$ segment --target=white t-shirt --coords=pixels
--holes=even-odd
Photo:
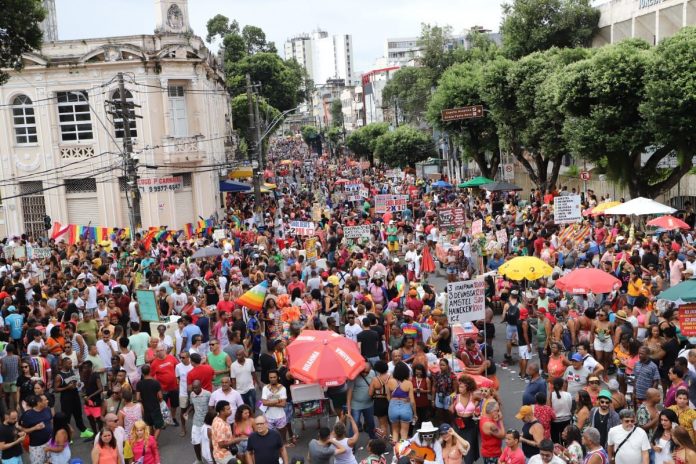
[[[236,390],[241,394],[245,394],[254,388],[252,375],[255,371],[254,365],[252,360],[246,357],[244,365],[240,365],[237,359],[231,363],[230,370],[230,376],[236,380]]]
[[[129,304],[129,317],[131,322],[140,322],[140,321],[136,307],[138,303],[137,302],[132,300]]]
[[[285,387],[281,385],[277,392],[271,392],[270,385],[264,385],[262,392],[262,400],[276,400],[287,399],[287,395]],[[280,419],[285,417],[285,412],[283,407],[275,406],[264,407],[266,410],[264,413],[267,419],[275,420]]]
[[[86,309],[93,309],[97,308],[97,292],[98,294],[96,287],[93,285],[91,285],[87,287],[87,296]]]
[[[187,302],[187,295],[182,293],[182,294],[173,293],[171,296],[173,307],[174,312],[177,314],[181,314],[182,311]]]
[[[646,433],[642,428],[638,427],[623,445],[615,456],[616,460],[616,464],[633,464],[642,462],[642,451],[648,451],[651,447]],[[624,440],[630,432],[625,430],[621,424],[610,429],[608,433],[607,446],[613,445],[616,454],[616,449]]]
[[[584,367],[591,373],[595,370],[596,366],[599,364],[591,355],[587,355],[585,359],[584,357],[583,363]]]
[[[537,455],[532,456],[527,463],[528,464],[565,464],[565,461],[560,458],[557,456],[553,456],[552,460],[547,463],[546,462],[542,460],[541,456],[537,454]]]
[[[357,344],[357,335],[363,330],[361,326],[358,324],[354,324],[352,325],[346,324],[344,328],[344,330],[346,338],[350,339],[356,342]]]
[[[231,410],[231,414],[227,417],[227,422],[231,424],[234,422],[234,418],[237,408],[243,404],[244,404],[240,394],[236,390],[232,389],[227,393],[223,392],[222,388],[219,388],[212,393],[209,402],[209,406],[214,408],[217,402],[224,400],[229,402]]]
[[[108,345],[102,338],[96,342],[96,346],[99,356],[103,363],[105,368],[108,370],[112,368],[111,359],[113,354],[109,346],[110,345],[115,353],[119,353],[118,344],[113,340],[109,340]]]
[[[188,396],[187,375],[193,368],[193,364],[186,365],[182,363],[178,363],[175,368],[175,374],[179,381],[179,396],[184,397]]]
[[[556,420],[553,422],[562,422],[567,420],[572,417],[572,396],[569,392],[561,391],[559,399],[554,391],[550,393],[552,406],[556,414]]]

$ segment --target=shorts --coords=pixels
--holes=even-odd
[[[202,426],[200,426],[192,425],[191,432],[191,444],[196,445],[200,445],[202,440]]]
[[[456,275],[458,272],[458,268],[454,267],[448,267],[446,271],[447,274],[450,275]]]
[[[596,352],[604,352],[609,353],[613,352],[613,347],[614,349],[613,342],[611,337],[606,337],[605,341],[600,341],[599,337],[595,337],[594,344],[594,348]]]
[[[245,454],[247,451],[248,444],[248,440],[244,440],[236,444],[237,448],[237,455]]]
[[[144,411],[143,418],[144,421],[147,425],[159,430],[164,429],[165,424],[162,415],[161,411],[158,406],[155,410],[149,411],[147,409]]]
[[[170,408],[178,408],[179,406],[179,391],[177,388],[177,390],[166,392],[163,393],[163,400],[169,404]]]
[[[3,390],[6,393],[12,393],[17,392],[17,388],[16,381],[14,382],[6,382],[2,384]]]
[[[447,394],[439,393],[435,394],[434,402],[435,408],[444,409],[448,410],[451,404],[452,400],[452,396]]]
[[[285,413],[286,423],[290,423],[292,421],[293,417],[293,413],[294,411],[292,402],[286,401],[284,408]]]
[[[374,407],[374,415],[377,417],[383,417],[388,416],[388,411],[389,401],[385,398],[375,398],[373,403]]]
[[[22,457],[23,456],[18,456],[9,458],[6,459],[2,459],[2,464],[23,464]]]
[[[399,249],[399,242],[397,241],[388,241],[387,245],[390,252],[398,251]]]
[[[102,414],[100,406],[89,406],[85,405],[84,408],[85,415],[88,417],[91,417],[96,419],[101,417]]]
[[[389,404],[388,412],[388,416],[389,420],[392,424],[398,422],[411,422],[413,418],[413,411],[410,403],[399,400],[391,400]]]
[[[47,457],[46,447],[50,444],[48,442],[44,444],[37,446],[29,446],[29,462],[32,464],[45,464]]]
[[[522,360],[530,360],[532,357],[532,352],[529,350],[527,345],[520,345],[519,347],[518,345],[518,350],[519,358]]]
[[[281,418],[273,419],[267,418],[268,423],[270,428],[277,430],[279,430],[283,428],[287,425],[286,417],[284,416]]]
[[[506,329],[506,340],[513,340],[517,339],[517,326],[515,325],[507,324]]]
[[[182,409],[186,409],[188,407],[189,401],[189,397],[187,396],[180,396],[178,397],[179,405]]]

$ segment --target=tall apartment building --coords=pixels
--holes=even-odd
[[[352,39],[351,34],[329,35],[327,31],[317,30],[309,34],[302,34],[287,40],[284,47],[286,59],[294,58],[305,67],[309,76],[316,85],[325,85],[327,80],[342,79],[348,84],[353,82],[354,71]]]

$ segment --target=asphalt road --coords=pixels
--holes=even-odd
[[[521,397],[526,383],[519,378],[516,364],[506,367],[501,366],[505,349],[505,326],[499,322],[500,316],[496,316],[496,337],[493,342],[496,363],[498,367],[497,373],[500,384],[499,394],[506,428],[515,428],[521,431],[522,423],[514,417],[521,404]],[[194,463],[195,457],[190,440],[190,425],[189,423],[187,437],[179,437],[180,428],[171,426],[161,432],[159,439],[160,452],[162,464],[187,464]],[[296,434],[300,436],[297,446],[288,449],[288,456],[306,456],[308,443],[317,433],[317,421],[313,419],[305,420],[305,430],[301,431],[301,421],[296,419],[293,425]],[[73,458],[80,458],[85,462],[90,462],[91,440],[87,442],[76,437],[75,442],[71,447]],[[367,444],[370,438],[363,433],[357,445],[355,453],[358,462],[367,456]],[[443,290],[447,280],[440,276],[430,278],[430,283],[435,285],[439,292]],[[335,417],[330,417],[331,427],[335,422]],[[513,357],[516,358],[516,348],[513,348]],[[326,425],[326,420],[322,420],[322,425]]]

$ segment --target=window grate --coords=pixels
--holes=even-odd
[[[184,87],[182,86],[169,86],[168,89],[168,93],[169,97],[184,97]]]
[[[29,182],[19,182],[19,190],[22,195],[21,200],[23,219],[26,233],[36,237],[40,237],[45,236],[44,224],[43,220],[46,214],[45,202],[43,192],[43,185],[41,181],[31,181]]]
[[[74,193],[84,193],[95,192],[97,191],[96,182],[96,178],[84,178],[82,179],[65,179],[64,181],[65,189],[67,194]]]
[[[183,187],[192,187],[192,174],[190,173],[175,173],[177,174],[172,174],[173,177],[176,177],[181,176],[183,181]]]

